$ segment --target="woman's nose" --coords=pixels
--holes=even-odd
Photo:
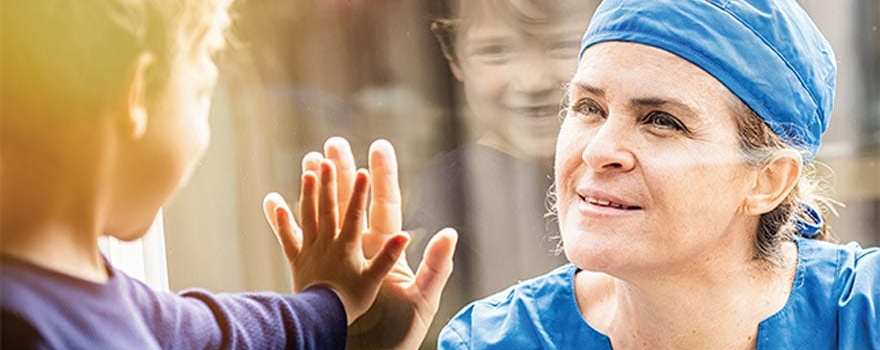
[[[625,126],[617,125],[607,120],[599,129],[584,149],[581,155],[582,159],[593,171],[598,173],[615,172],[627,172],[633,169],[635,165],[635,157],[631,151],[627,146],[628,135],[626,133]]]

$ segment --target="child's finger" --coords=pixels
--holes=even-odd
[[[300,213],[303,235],[303,246],[308,247],[312,245],[316,239],[318,226],[317,217],[317,177],[315,173],[311,171],[306,171],[302,176],[301,182],[302,182],[300,194]]]
[[[276,236],[282,246],[285,255],[289,261],[293,261],[298,255],[302,247],[301,243],[302,231],[291,219],[292,216],[286,207],[280,206],[275,211],[277,224]]]
[[[337,188],[335,166],[330,160],[323,160],[320,165],[321,167],[321,182],[319,200],[319,220],[318,225],[319,231],[317,241],[327,240],[329,242],[335,239],[338,226]]]
[[[302,173],[304,174],[309,171],[315,174],[316,178],[319,178],[320,170],[320,163],[323,159],[323,155],[319,152],[308,152],[303,158],[301,163],[302,165]],[[301,209],[296,212],[301,214]]]
[[[393,147],[390,142],[383,140],[378,140],[370,146],[369,163],[372,182],[372,187],[369,217],[371,232],[383,234],[390,234],[402,231],[401,197],[398,179],[397,161]]]
[[[302,164],[302,172],[304,173],[308,171],[312,171],[316,174],[320,174],[320,164],[323,159],[323,155],[318,152],[310,152],[303,157]]]
[[[452,272],[453,266],[452,256],[453,257],[458,237],[457,233],[454,229],[446,228],[434,235],[425,249],[424,255],[416,274],[416,286],[427,299],[433,303],[439,302],[440,295]]]
[[[351,150],[351,146],[346,139],[339,137],[332,137],[324,143],[324,154],[326,158],[331,160],[336,167],[338,188],[337,189],[337,200],[339,204],[339,213],[346,213],[355,183],[356,164]]]
[[[362,232],[363,222],[365,219],[365,215],[367,200],[367,193],[369,189],[369,174],[362,169],[356,172],[354,187],[349,207],[345,215],[345,219],[340,236],[340,240],[346,243],[359,242],[360,234]]]
[[[408,235],[395,235],[387,240],[378,254],[370,262],[366,272],[369,278],[381,279],[390,271],[402,254],[406,247],[409,241]]]
[[[271,228],[273,232],[277,232],[277,222],[275,214],[275,209],[281,206],[286,204],[282,196],[275,192],[271,192],[265,196],[262,203],[262,207],[265,219],[269,223]]]

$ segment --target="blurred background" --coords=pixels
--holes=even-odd
[[[466,303],[566,263],[564,257],[556,254],[558,228],[547,212],[546,199],[552,175],[552,155],[563,85],[575,70],[579,40],[598,1],[457,0],[281,0],[240,1],[234,6],[236,43],[222,60],[222,81],[217,91],[211,117],[212,145],[190,183],[163,212],[169,288],[200,287],[216,291],[291,290],[288,267],[260,209],[262,197],[271,190],[296,199],[301,157],[310,151],[320,151],[327,137],[343,136],[350,140],[360,166],[366,167],[367,146],[378,137],[390,140],[398,151],[405,208],[405,226],[415,238],[408,253],[411,264],[416,265],[427,238],[445,225],[458,228],[461,238],[455,258],[455,271],[424,348],[433,348],[437,330]],[[857,241],[864,245],[880,245],[880,88],[880,0],[800,1],[832,44],[838,60],[839,74],[837,98],[830,127],[818,159],[829,166],[819,169],[831,178],[832,196],[847,205],[831,223],[840,241]]]

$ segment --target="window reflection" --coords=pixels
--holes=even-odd
[[[555,255],[557,228],[552,218],[545,218],[562,86],[575,70],[579,40],[597,1],[480,0],[476,1],[326,1],[276,0],[237,2],[237,51],[225,59],[211,118],[213,140],[203,164],[165,213],[170,289],[197,286],[219,291],[289,290],[287,267],[259,209],[263,194],[278,190],[289,199],[297,197],[301,157],[309,151],[321,149],[324,140],[337,134],[349,138],[359,162],[364,166],[367,147],[374,138],[390,138],[399,152],[405,209],[405,226],[415,238],[407,257],[416,264],[427,237],[446,225],[458,228],[461,238],[455,259],[455,270],[434,325],[436,330],[465,303],[566,262],[563,256]],[[840,241],[856,240],[865,245],[880,245],[880,181],[880,81],[880,4],[872,1],[832,2],[800,1],[836,50],[840,75],[834,115],[819,158],[833,169],[835,198],[848,205],[832,223]],[[436,331],[427,336],[424,348],[433,348]]]

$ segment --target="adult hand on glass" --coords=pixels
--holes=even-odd
[[[350,178],[353,182],[349,197],[351,205],[347,206],[343,221],[339,222],[339,216],[335,165],[330,160],[325,160],[318,165],[319,176],[312,169],[303,173],[300,197],[300,219],[302,227],[297,226],[288,207],[280,195],[273,193],[268,195],[264,201],[264,208],[267,219],[272,226],[290,264],[293,278],[293,292],[299,292],[313,285],[325,285],[335,291],[342,303],[346,312],[348,325],[365,313],[375,300],[381,284],[404,250],[409,238],[400,234],[390,236],[379,244],[379,252],[369,260],[364,256],[361,237],[366,208],[369,176],[363,169]]]
[[[348,348],[353,349],[416,349],[421,344],[438,309],[442,291],[452,271],[452,258],[458,234],[452,229],[444,229],[434,235],[428,244],[418,269],[414,272],[403,255],[399,258],[383,281],[376,301],[370,309],[349,328]],[[388,141],[378,140],[371,145],[369,155],[370,174],[373,180],[373,188],[369,209],[369,225],[364,227],[363,246],[365,256],[369,258],[375,255],[385,241],[402,231],[401,197],[398,180],[397,162],[393,147]],[[324,154],[316,153],[307,154],[303,161],[303,171],[315,171],[324,159],[329,159],[339,169],[338,200],[340,211],[345,211],[349,204],[346,200],[355,188],[355,162],[348,142],[341,138],[331,138],[325,143]]]

